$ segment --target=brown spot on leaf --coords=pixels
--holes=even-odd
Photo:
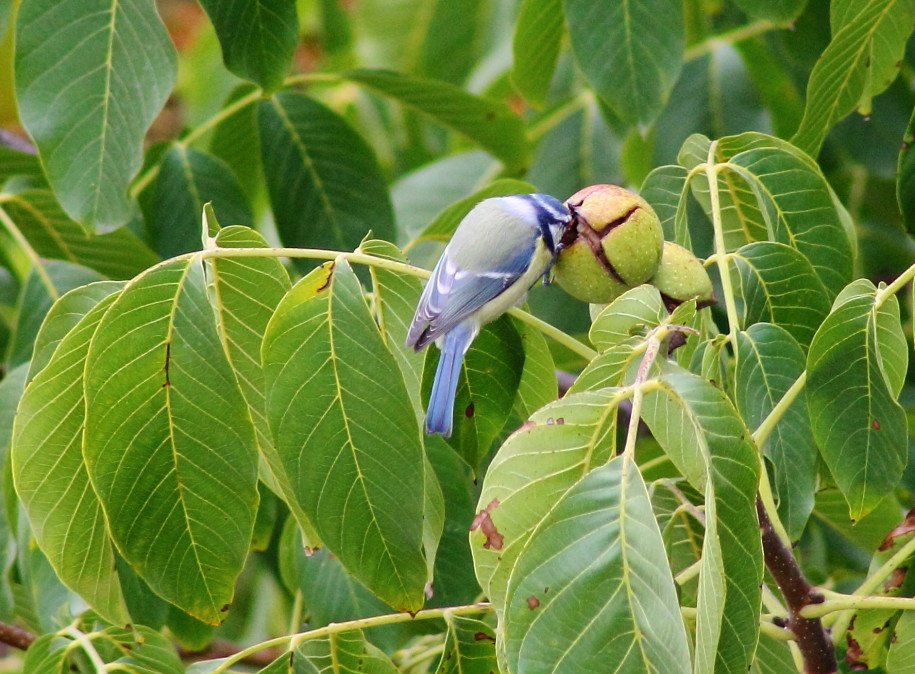
[[[906,515],[903,521],[895,526],[885,537],[879,546],[878,550],[882,551],[891,548],[895,543],[895,539],[907,534],[915,532],[915,508],[912,508]]]
[[[874,418],[871,423],[872,428],[876,430],[880,430],[880,425],[879,421],[875,418]]]
[[[464,413],[467,418],[472,418],[474,415],[475,411],[475,407],[473,402],[471,402],[465,409]]]
[[[535,596],[531,596],[526,599],[528,609],[533,610],[539,607],[540,603],[539,598],[538,600]]]
[[[228,604],[224,604],[220,610],[220,612],[227,612],[229,609],[230,608],[230,604],[226,603]]]
[[[858,670],[867,669],[866,664],[862,662],[863,652],[858,642],[848,633],[846,636],[847,641],[846,662],[853,670]]]
[[[884,583],[884,589],[887,594],[892,593],[901,587],[906,577],[908,567],[900,566],[893,570]]]
[[[501,550],[503,546],[504,538],[498,531],[490,515],[491,510],[500,504],[498,500],[494,498],[488,505],[476,514],[470,526],[470,531],[481,530],[485,537],[485,541],[483,547],[487,549]]]
[[[484,632],[475,632],[474,635],[474,641],[488,641],[495,642],[495,637]]]

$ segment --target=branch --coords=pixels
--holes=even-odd
[[[0,622],[0,642],[21,650],[27,650],[30,645],[37,639],[36,635],[20,627],[11,624]]]
[[[834,647],[819,618],[806,618],[800,613],[806,606],[822,603],[824,599],[805,578],[791,551],[782,541],[776,532],[761,500],[757,498],[757,511],[761,532],[765,563],[776,582],[788,606],[787,626],[795,636],[795,642],[802,655],[805,674],[834,674],[837,670]]]

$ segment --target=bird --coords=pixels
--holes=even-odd
[[[433,340],[441,351],[426,411],[425,432],[450,437],[453,426],[453,407],[462,362],[465,354],[482,326],[524,301],[531,286],[540,278],[548,284],[550,271],[560,249],[563,236],[573,217],[572,213],[560,200],[545,194],[533,193],[491,197],[477,203],[460,222],[437,262],[417,304],[405,341],[407,346],[419,351]]]

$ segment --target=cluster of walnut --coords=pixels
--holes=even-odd
[[[664,241],[660,220],[649,204],[636,193],[614,185],[593,185],[578,191],[564,202],[573,214],[573,219],[561,242],[563,246],[555,262],[555,278],[564,290],[578,299],[595,304],[608,304],[630,288],[648,282],[657,288],[669,308],[693,298],[701,308],[715,302],[711,281],[701,261],[691,251],[670,241]]]

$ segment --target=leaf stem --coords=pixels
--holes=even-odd
[[[638,433],[641,409],[644,393],[643,386],[646,381],[651,367],[660,350],[661,341],[668,331],[668,326],[660,326],[651,331],[645,342],[645,348],[641,358],[633,385],[633,393],[625,445],[622,454],[627,457],[633,457]]]
[[[915,277],[915,264],[913,264],[899,275],[899,276],[886,286],[878,291],[875,298],[875,308],[879,309],[886,300],[898,292],[910,281]]]
[[[850,596],[862,596],[869,595],[876,591],[888,576],[908,559],[915,551],[915,537],[902,546],[874,572],[870,574],[865,580]],[[832,637],[835,644],[841,639],[847,630],[854,614],[854,610],[846,610],[838,615],[832,623]]]
[[[227,118],[255,102],[263,95],[263,91],[259,88],[236,100],[221,109],[211,117],[203,122],[178,141],[189,146]],[[130,196],[135,199],[155,178],[159,174],[160,164],[156,163],[145,171],[130,187]]]
[[[542,137],[557,126],[563,121],[580,110],[585,108],[594,101],[594,96],[590,89],[585,89],[576,96],[560,105],[529,126],[528,131],[528,136],[532,144],[536,143]]]
[[[551,324],[517,307],[513,307],[507,312],[512,316],[525,323],[537,329],[543,334],[589,362],[598,356],[599,354],[576,338],[560,330]]]
[[[36,272],[48,292],[49,296],[55,299],[59,297],[58,291],[48,273],[47,270],[40,257],[2,206],[5,201],[12,201],[12,197],[5,195],[0,195],[0,220],[9,233],[26,254],[32,263],[32,267]]]
[[[199,256],[203,259],[227,257],[282,257],[332,260],[342,257],[351,263],[367,265],[421,278],[428,278],[430,271],[402,262],[359,252],[349,252],[319,249],[293,248],[215,248],[188,254],[179,257]],[[539,318],[515,306],[507,313],[537,329],[547,336],[587,361],[593,360],[599,354],[580,341]]]
[[[177,140],[186,145],[191,145],[220,123],[264,96],[263,89],[257,88],[247,94],[226,105],[183,137]],[[306,82],[338,82],[342,79],[337,75],[322,73],[309,73],[290,76],[284,80],[283,87]],[[145,171],[133,184],[130,189],[130,198],[136,198],[158,174],[160,168],[160,164],[155,164]]]
[[[758,20],[726,32],[714,35],[686,49],[683,55],[684,62],[698,58],[712,52],[718,47],[726,44],[731,45],[772,30],[785,28],[789,26],[766,20]]]
[[[800,613],[804,618],[817,618],[839,611],[869,609],[915,610],[915,598],[909,597],[874,596],[838,595],[828,598],[824,603],[809,605],[803,608]]]
[[[72,625],[70,625],[60,631],[60,634],[72,637],[78,645],[86,654],[97,672],[104,672],[109,669],[93,645],[89,636],[84,633]]]
[[[790,387],[770,412],[753,433],[752,437],[757,446],[762,446],[765,442],[777,423],[783,416],[786,411],[795,400],[805,387],[807,374],[805,370]]]
[[[779,537],[786,545],[790,546],[791,540],[777,513],[775,501],[772,492],[762,448],[765,442],[777,423],[804,388],[806,381],[806,371],[804,371],[786,392],[751,436],[760,451],[761,476],[759,484],[759,495],[772,521],[772,525]]]
[[[492,612],[493,608],[490,603],[482,602],[474,604],[452,607],[421,610],[415,614],[405,613],[388,614],[338,623],[331,623],[326,626],[261,642],[238,652],[222,661],[214,669],[210,670],[210,674],[217,674],[228,671],[229,667],[257,651],[277,646],[287,645],[287,650],[292,650],[299,644],[305,641],[348,631],[378,626],[422,620],[443,618],[447,613],[451,615],[473,615]]]
[[[729,335],[732,348],[736,343],[736,334],[739,323],[735,294],[727,264],[727,249],[725,243],[717,178],[720,166],[715,163],[714,157],[718,141],[711,141],[707,158],[704,168],[708,184],[714,237],[715,256],[723,292],[729,327]]]

